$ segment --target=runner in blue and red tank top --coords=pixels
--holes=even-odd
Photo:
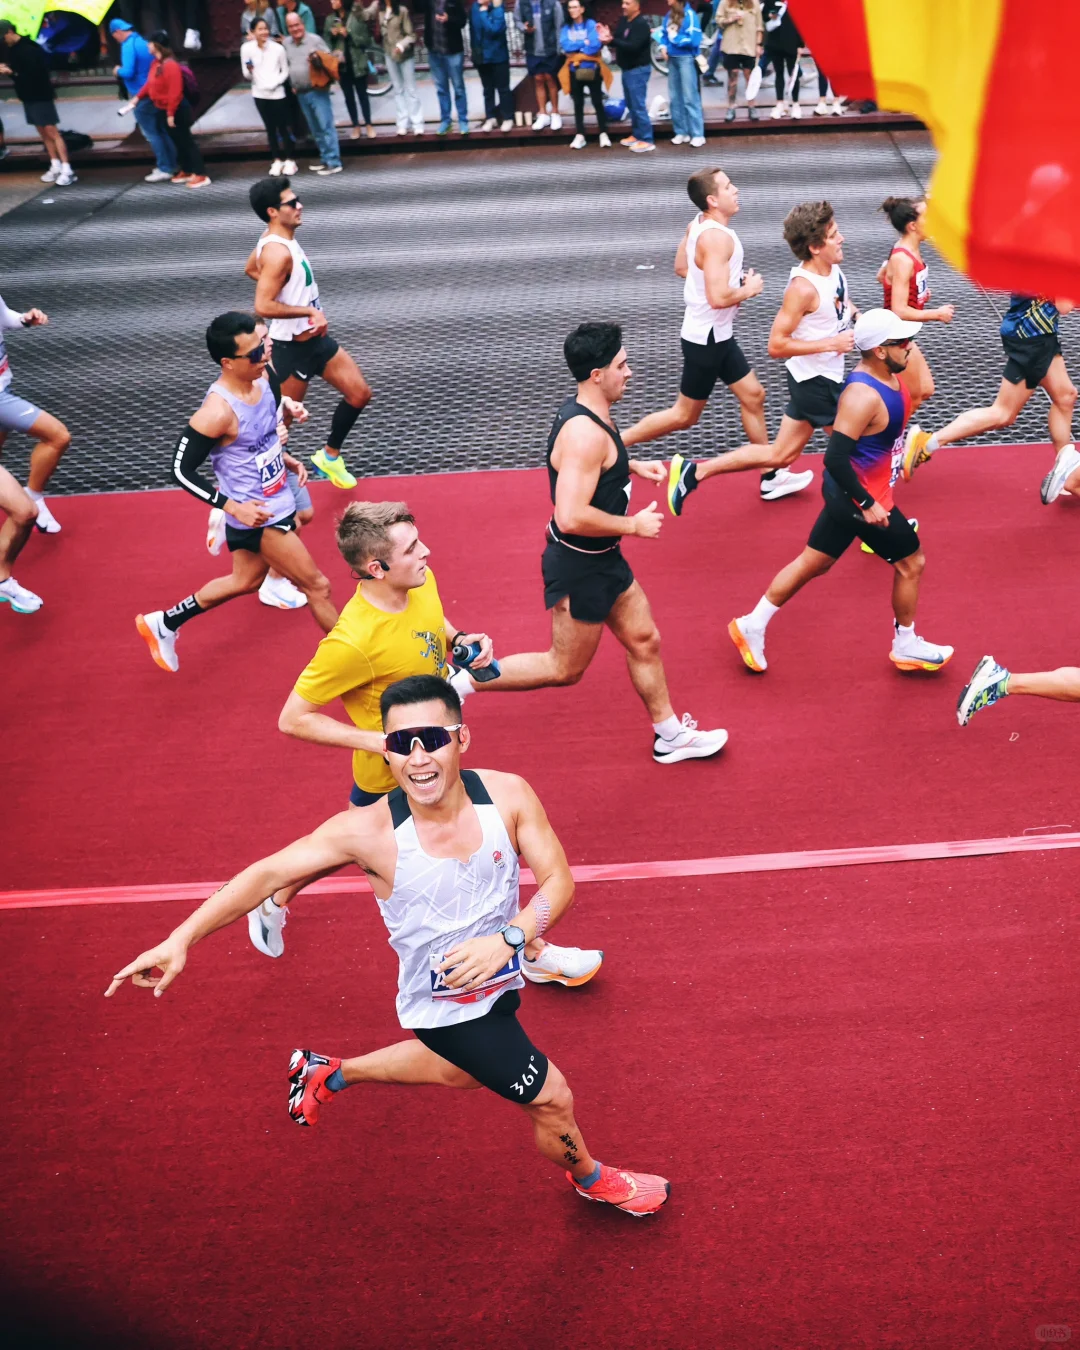
[[[951,659],[953,648],[926,642],[915,633],[914,625],[920,581],[925,561],[917,532],[894,502],[892,486],[900,470],[910,409],[910,394],[901,379],[919,324],[902,320],[890,310],[876,309],[863,314],[855,324],[854,339],[862,359],[848,378],[841,394],[825,460],[822,487],[824,507],[800,556],[778,573],[753,611],[730,622],[728,632],[750,670],[765,671],[764,639],[767,622],[805,583],[826,572],[858,537],[875,553],[893,566],[894,636],[889,658],[900,670],[938,670]]]

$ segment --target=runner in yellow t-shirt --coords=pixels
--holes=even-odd
[[[342,516],[337,533],[338,547],[360,584],[298,680],[279,717],[279,729],[298,738],[353,750],[353,782],[349,800],[352,807],[370,806],[396,785],[384,756],[380,696],[387,686],[414,674],[449,675],[445,656],[455,641],[480,644],[481,651],[473,666],[488,665],[494,652],[491,639],[484,633],[463,633],[445,617],[434,574],[426,567],[430,551],[422,542],[412,514],[403,502],[352,502]],[[538,940],[527,948],[524,972],[536,982],[583,983],[599,970],[602,952],[556,947]],[[249,932],[254,946],[268,956],[282,955],[285,907],[302,886],[295,886],[269,899],[249,915]],[[353,726],[326,714],[322,709],[340,697]]]

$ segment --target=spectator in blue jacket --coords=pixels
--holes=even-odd
[[[474,0],[469,13],[472,58],[483,85],[486,120],[480,130],[491,132],[501,123],[500,130],[507,133],[513,129],[513,103],[510,90],[510,70],[506,18],[503,0]]]
[[[576,134],[570,146],[574,150],[584,149],[586,143],[584,128],[584,97],[588,90],[597,118],[600,145],[607,149],[611,144],[606,128],[602,78],[599,61],[576,60],[567,61],[570,90],[574,108]],[[562,53],[567,56],[599,57],[603,46],[595,22],[585,17],[583,0],[568,0],[566,9],[569,20],[560,31],[559,46]]]
[[[696,59],[702,44],[702,32],[697,12],[684,0],[669,0],[668,14],[661,28],[660,41],[668,55],[670,112],[675,132],[673,144],[689,143],[696,148],[705,144],[703,112]]]
[[[136,122],[153,151],[155,158],[155,169],[144,178],[149,182],[162,182],[171,180],[178,170],[178,161],[175,146],[168,132],[166,115],[148,97],[135,103],[134,113]],[[154,59],[147,42],[134,30],[129,22],[119,17],[109,23],[109,31],[120,46],[121,63],[113,71],[123,82],[128,98],[133,99],[145,85]]]

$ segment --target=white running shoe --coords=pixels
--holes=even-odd
[[[501,124],[499,129],[503,133],[507,133],[513,131],[514,127],[514,123],[512,119],[506,119]]]
[[[55,183],[62,170],[62,167],[55,167],[51,164],[45,173],[41,175],[40,180],[45,183]]]
[[[744,662],[749,669],[758,673],[762,673],[768,668],[765,656],[765,630],[756,628],[750,624],[749,616],[742,616],[733,619],[728,626],[728,634],[740,653]]]
[[[209,513],[207,529],[206,546],[209,553],[214,556],[219,555],[226,541],[226,525],[225,512],[220,508],[212,508]]]
[[[1009,670],[997,663],[991,655],[985,655],[978,663],[968,683],[961,692],[957,705],[957,718],[960,726],[966,726],[977,712],[992,705],[1008,694]]]
[[[43,606],[43,599],[31,591],[19,585],[13,577],[9,577],[0,583],[0,603],[10,604],[11,608],[17,613],[34,613]]]
[[[283,161],[276,158],[272,163],[269,170],[269,176],[281,176],[283,173]]]
[[[653,757],[657,763],[674,763],[689,759],[713,757],[722,750],[728,739],[728,731],[721,729],[706,731],[698,730],[696,721],[687,713],[683,715],[680,732],[671,740],[658,736],[654,738]]]
[[[575,987],[585,984],[599,971],[603,961],[604,951],[571,947],[559,947],[547,941],[538,957],[534,961],[524,956],[521,962],[521,971],[527,980],[536,983],[557,982],[569,987]]]
[[[190,51],[197,51],[201,50],[201,36],[199,30],[192,28],[188,28],[185,33],[184,48]]]
[[[760,485],[760,496],[763,501],[772,501],[803,490],[811,484],[814,476],[812,469],[801,472],[793,472],[785,468],[779,468],[772,479],[762,479]]]
[[[265,605],[287,610],[293,610],[303,607],[308,603],[306,595],[284,577],[273,578],[268,574],[261,585],[258,594],[259,600]]]
[[[172,175],[170,172],[155,167],[152,172],[144,176],[144,182],[153,183],[171,181]]]
[[[543,130],[549,128],[551,124],[551,117],[545,113],[538,116],[532,121],[532,130],[537,131]]]
[[[676,135],[671,138],[671,144],[676,145],[687,144],[690,138],[682,135]]]
[[[272,958],[280,958],[284,952],[283,930],[287,922],[287,907],[274,904],[272,898],[267,898],[254,910],[248,913],[249,936],[253,946],[261,953]]]
[[[690,138],[690,145],[694,148],[700,148],[706,144],[706,138],[702,136]]]
[[[586,148],[586,140],[585,136],[581,134],[576,134],[572,141],[569,148],[573,150],[581,150]]]
[[[179,664],[175,649],[178,633],[170,630],[163,623],[164,611],[154,611],[145,615],[139,614],[136,618],[136,626],[139,633],[148,644],[152,658],[159,667],[170,672],[178,672]]]
[[[62,527],[52,514],[48,506],[44,500],[36,501],[37,511],[35,526],[41,533],[56,534],[60,532]]]
[[[953,657],[954,649],[950,646],[940,646],[927,642],[917,635],[901,635],[894,621],[894,639],[890,653],[890,659],[900,670],[907,671],[925,670],[936,671],[945,665]]]
[[[63,166],[62,170],[57,176],[54,181],[57,187],[72,185],[78,181],[77,177],[74,173],[69,164]]]
[[[605,131],[599,134],[599,144],[601,148],[611,148],[612,144],[610,136]]]
[[[447,682],[455,689],[462,704],[468,696],[475,692],[475,685],[471,678],[467,669],[463,668],[454,669]]]
[[[824,99],[820,99],[818,103],[813,110],[814,114],[820,116],[826,116],[830,115],[830,110],[829,106]]]
[[[786,103],[777,103],[770,114],[771,120],[778,120],[788,115],[788,109]]]
[[[796,120],[800,120],[803,115],[801,106],[797,103],[794,103],[791,109],[790,116]]]
[[[550,129],[557,132],[563,128],[563,119],[558,113],[552,113],[550,120]]]
[[[491,132],[495,130],[497,125],[497,120],[493,117],[488,117],[483,123],[480,128],[481,132]]]
[[[1040,493],[1043,504],[1050,504],[1060,496],[1064,488],[1065,481],[1080,464],[1080,454],[1072,444],[1067,444],[1059,451],[1049,474],[1043,480]]]
[[[291,159],[287,159],[283,161],[282,170],[284,176],[295,176],[298,172],[298,167],[295,161]]]

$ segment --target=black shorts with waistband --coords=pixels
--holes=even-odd
[[[274,530],[284,533],[295,532],[298,528],[295,511],[287,516],[266,526],[253,528],[238,528],[226,522],[225,534],[226,544],[230,553],[241,550],[250,551],[257,554],[261,551],[262,536],[266,530]]]
[[[340,344],[326,333],[303,341],[291,340],[274,340],[272,351],[272,363],[275,374],[283,385],[291,376],[306,383],[323,372],[324,368],[340,349]]]
[[[734,338],[717,340],[711,331],[705,344],[680,338],[684,361],[679,392],[685,397],[696,401],[709,399],[718,380],[730,387],[744,378],[752,371],[745,355]]]
[[[1003,375],[1004,380],[1015,385],[1023,382],[1029,390],[1035,390],[1046,376],[1053,361],[1062,351],[1059,338],[1055,335],[1048,335],[1031,338],[1002,338],[1002,345],[1007,359]]]
[[[863,540],[877,556],[890,563],[895,563],[916,554],[921,546],[919,536],[906,516],[895,506],[891,509],[886,526],[869,524],[854,502],[838,493],[831,493],[823,486],[824,507],[810,533],[807,546],[835,559],[839,558],[857,538]]]
[[[634,582],[634,576],[618,545],[601,552],[584,552],[555,541],[549,536],[541,561],[545,592],[545,607],[550,610],[568,596],[571,617],[580,623],[604,624],[617,600]]]
[[[796,380],[790,371],[785,371],[790,398],[783,414],[792,420],[804,422],[817,429],[831,426],[834,421],[843,384],[820,375],[801,381]]]
[[[480,1017],[453,1025],[433,1028],[412,1028],[414,1035],[434,1053],[468,1074],[490,1090],[511,1101],[527,1104],[535,1099],[544,1086],[548,1070],[548,1058],[532,1044],[516,1017],[521,1002],[519,991],[514,989],[499,996],[489,1011]]]

